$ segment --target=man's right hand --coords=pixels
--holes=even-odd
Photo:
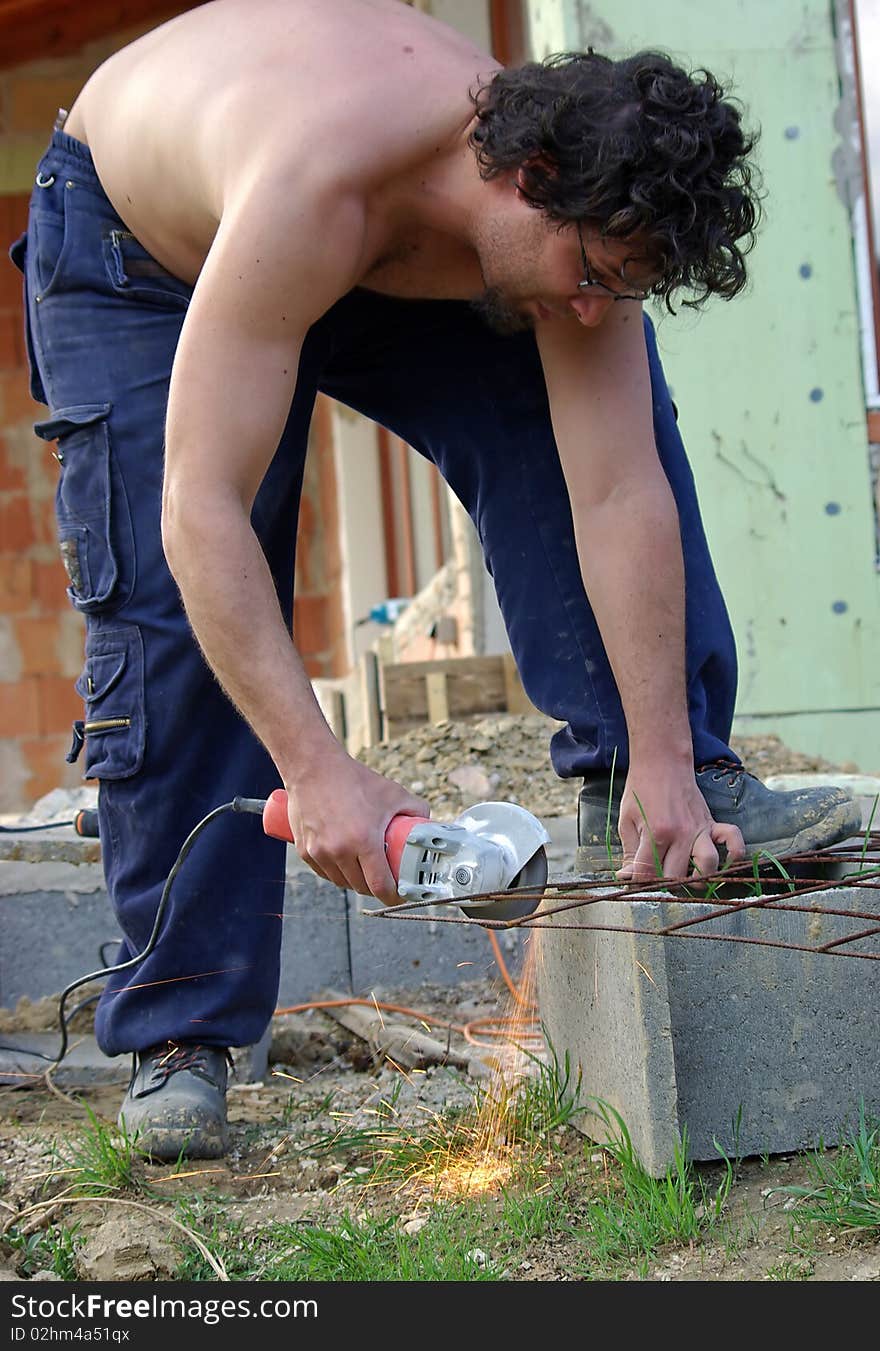
[[[429,803],[407,791],[401,784],[380,775],[341,751],[329,754],[320,769],[313,767],[296,782],[287,785],[290,825],[298,854],[318,875],[341,888],[376,897],[388,906],[398,902],[397,886],[386,859],[384,836],[389,822],[396,814],[430,817]]]

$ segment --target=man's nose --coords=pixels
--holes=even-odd
[[[614,303],[613,297],[599,293],[579,292],[577,296],[570,301],[570,305],[581,324],[588,327],[594,327],[601,323],[608,310]]]

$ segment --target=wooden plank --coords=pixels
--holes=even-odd
[[[346,736],[347,732],[344,695],[339,688],[328,688],[324,694],[323,712],[332,732],[342,745],[346,745]]]
[[[506,708],[508,712],[516,714],[525,714],[538,712],[526,694],[512,653],[504,653],[502,657],[502,666],[504,682]]]
[[[428,672],[425,677],[428,712],[428,720],[433,723],[443,722],[449,719],[448,678],[446,671]]]
[[[449,1043],[440,1041],[415,1024],[392,1021],[384,1016],[379,1008],[374,1009],[353,1003],[327,1009],[328,1014],[348,1030],[368,1044],[377,1063],[387,1058],[394,1064],[409,1068],[423,1068],[437,1064],[448,1064],[468,1070],[476,1062],[472,1073],[484,1077],[481,1062],[464,1051],[452,1047]]]
[[[382,738],[382,717],[379,692],[379,665],[376,653],[367,650],[361,657],[359,666],[363,719],[364,745],[368,747],[378,745]]]

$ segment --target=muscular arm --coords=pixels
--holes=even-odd
[[[640,307],[624,303],[613,308],[597,328],[583,329],[567,321],[539,325],[538,336],[560,458],[569,493],[582,575],[621,697],[628,728],[630,765],[620,824],[624,853],[623,878],[655,873],[655,846],[667,876],[685,876],[691,855],[702,872],[717,868],[716,843],[725,842],[734,853],[741,842],[713,823],[695,781],[686,689],[684,572],[677,509],[654,443],[650,380]]]
[[[395,892],[381,842],[387,820],[399,810],[428,815],[423,803],[353,762],[333,736],[321,713],[300,659],[283,620],[268,565],[249,521],[254,498],[281,437],[295,388],[300,350],[309,325],[350,285],[360,243],[358,208],[344,203],[322,212],[319,193],[310,212],[296,219],[270,199],[262,207],[249,196],[240,209],[230,204],[197,284],[175,358],[168,409],[162,527],[165,552],[195,635],[218,680],[271,754],[291,798],[291,824],[300,854],[321,874],[340,884],[390,900]]]

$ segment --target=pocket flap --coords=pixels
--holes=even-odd
[[[34,428],[35,434],[45,440],[51,441],[71,431],[91,425],[107,418],[113,405],[108,403],[99,405],[85,405],[73,406],[59,410],[48,419],[35,423]]]
[[[26,231],[18,237],[8,250],[8,256],[15,266],[22,272],[24,272],[25,264],[27,241]]]
[[[87,703],[98,699],[110,692],[119,681],[125,669],[127,657],[127,649],[102,653],[88,657],[83,670],[75,685],[76,690]]]

